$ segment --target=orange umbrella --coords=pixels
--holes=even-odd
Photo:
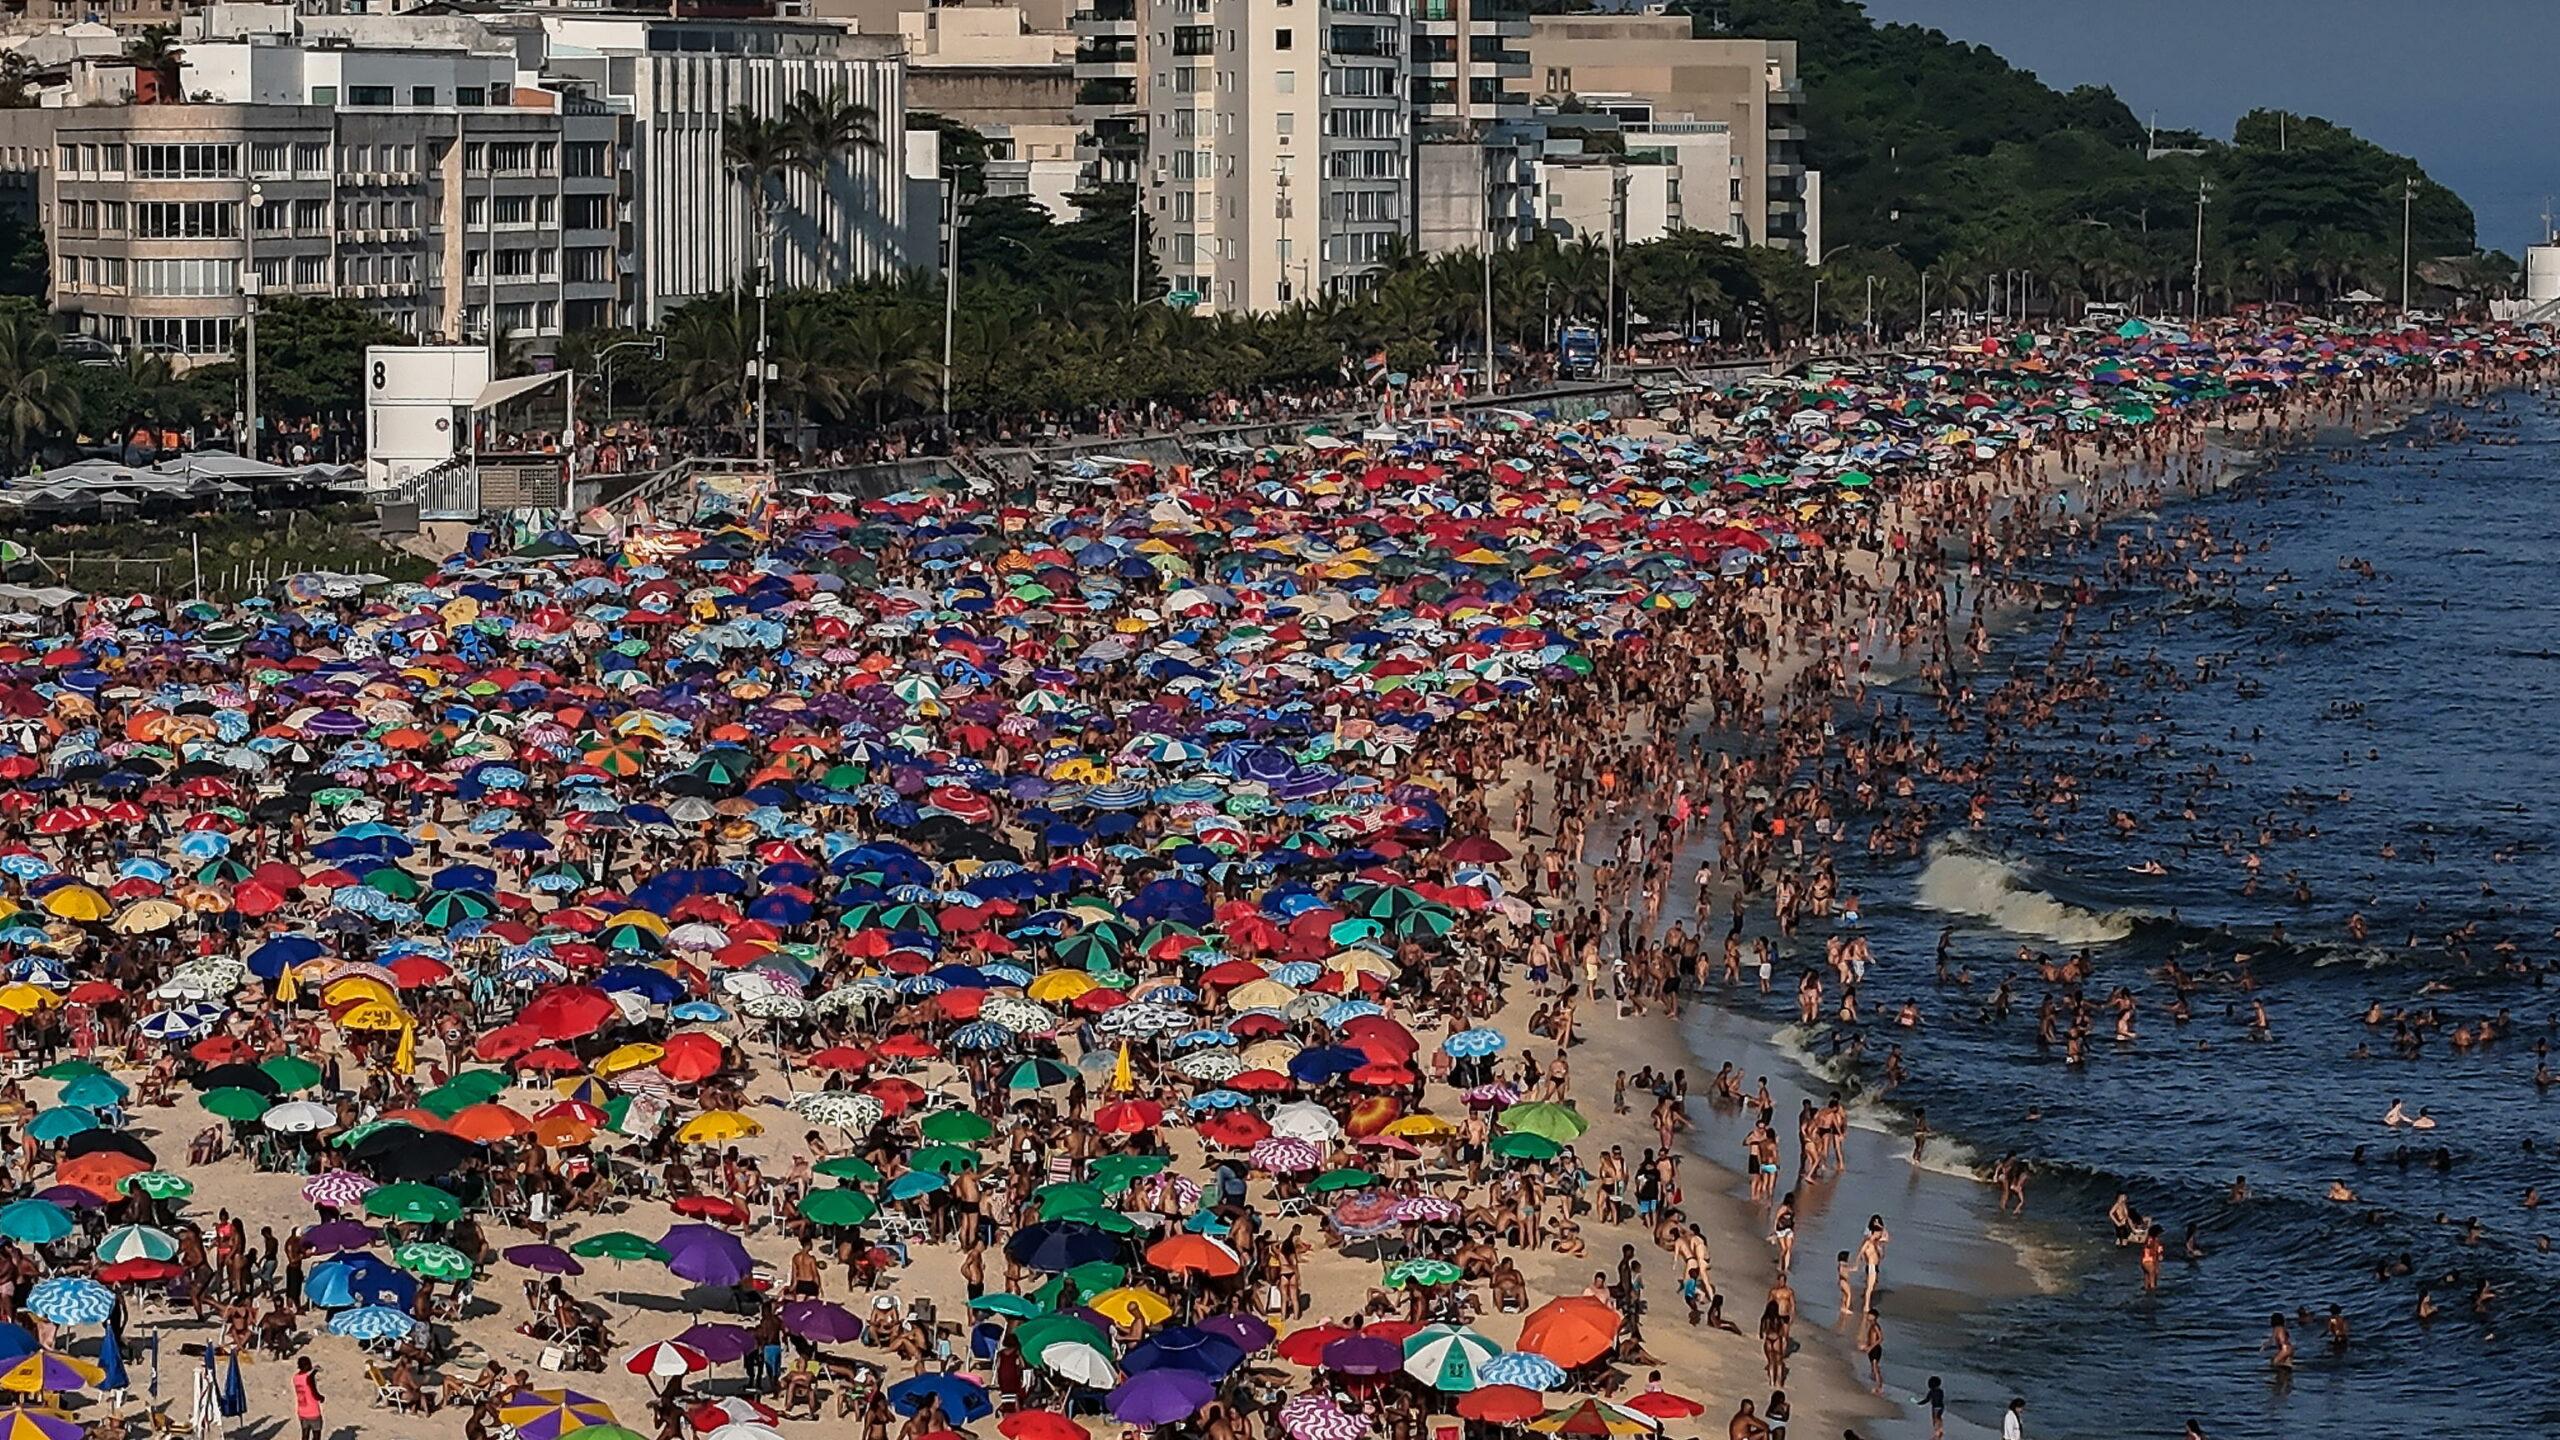
[[[719,1073],[725,1063],[724,1050],[718,1036],[698,1031],[688,1031],[670,1035],[664,1043],[665,1053],[657,1060],[657,1066],[667,1078],[678,1083],[695,1083]]]
[[[149,1170],[151,1165],[132,1156],[114,1151],[97,1151],[63,1160],[56,1168],[56,1182],[90,1191],[110,1200],[119,1198],[118,1182],[129,1176]]]
[[[534,1133],[534,1125],[527,1117],[503,1105],[492,1102],[481,1102],[464,1107],[447,1121],[446,1132],[479,1143],[494,1143]]]
[[[1216,1240],[1203,1235],[1179,1234],[1152,1244],[1145,1253],[1150,1264],[1169,1273],[1195,1272],[1214,1277],[1234,1276],[1241,1271],[1241,1259],[1235,1252]]]
[[[1622,1322],[1618,1312],[1603,1302],[1586,1296],[1565,1296],[1551,1301],[1528,1314],[1516,1349],[1538,1353],[1568,1369],[1587,1363],[1611,1350]]]
[[[553,1148],[570,1147],[588,1143],[595,1135],[595,1127],[576,1115],[546,1113],[542,1118],[534,1122],[533,1133],[538,1143]]]

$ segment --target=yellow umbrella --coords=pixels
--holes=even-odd
[[[1299,997],[1299,991],[1278,981],[1266,977],[1246,982],[1228,993],[1227,1001],[1229,1008],[1238,1011],[1254,1009],[1282,1009]]]
[[[647,910],[632,908],[613,914],[606,922],[607,928],[629,925],[647,930],[654,935],[663,938],[668,932],[669,927],[663,918]]]
[[[1026,988],[1028,998],[1046,1003],[1070,1002],[1098,987],[1100,982],[1087,972],[1060,969],[1048,971],[1036,976]]]
[[[400,1006],[368,999],[359,1003],[339,1016],[338,1023],[341,1029],[389,1032],[403,1031],[411,1027],[411,1019]]]
[[[647,1042],[631,1042],[620,1046],[597,1062],[593,1068],[598,1075],[610,1076],[654,1064],[666,1054],[662,1046]]]
[[[74,883],[49,891],[39,902],[44,910],[55,917],[80,923],[97,923],[105,920],[114,913],[113,907],[103,894],[90,886]]]
[[[1452,1122],[1435,1114],[1417,1113],[1398,1118],[1386,1127],[1386,1133],[1404,1138],[1437,1138],[1455,1133],[1458,1127]]]
[[[120,934],[133,935],[152,933],[169,927],[183,917],[185,912],[179,905],[167,899],[152,897],[134,901],[115,917],[112,928]]]
[[[714,1110],[698,1115],[684,1124],[676,1135],[680,1142],[699,1145],[718,1145],[761,1134],[764,1128],[760,1122],[740,1112],[729,1110]]]
[[[346,976],[326,984],[321,991],[322,1004],[332,1008],[353,1001],[368,1002],[397,1010],[401,1007],[396,990],[371,976]]]
[[[1140,1323],[1150,1325],[1161,1323],[1172,1315],[1173,1309],[1165,1298],[1143,1287],[1123,1286],[1106,1291],[1084,1302],[1090,1308],[1121,1324]]]
[[[63,1004],[62,997],[54,992],[23,982],[0,987],[0,1008],[22,1014]]]

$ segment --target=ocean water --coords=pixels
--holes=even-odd
[[[2560,625],[2560,412],[2519,394],[2498,414],[2447,407],[2394,435],[2280,460],[2231,488],[2116,527],[2167,534],[2200,517],[2252,547],[2209,588],[2103,590],[2081,613],[2064,662],[2096,657],[2111,690],[2003,743],[1999,805],[1984,828],[1965,830],[1961,795],[1922,783],[1942,822],[1926,856],[1883,863],[1843,856],[1878,963],[1865,990],[1868,1078],[1898,1042],[1912,1078],[1863,1114],[1897,1126],[1923,1106],[1935,1131],[1979,1161],[2014,1152],[2034,1161],[2029,1220],[2011,1234],[2034,1249],[2050,1292],[1989,1303],[1920,1351],[1973,1373],[1957,1403],[1993,1423],[2001,1391],[2025,1395],[2035,1436],[2175,1436],[2192,1416],[2216,1439],[2331,1434],[2560,1434],[2560,1256],[2541,1247],[2560,1215],[2522,1206],[2527,1187],[2560,1185],[2560,1095],[2534,1086],[2535,1040],[2551,1036],[2560,990],[2506,965],[2560,958]],[[2120,1043],[2102,1003],[2080,1067],[2036,1043],[2043,984],[2020,950],[2094,958],[2093,1002],[2124,986],[2136,998],[2138,1039]],[[2172,1241],[2159,1293],[2143,1292],[2133,1250],[2116,1246],[2104,1212],[2120,1188]],[[2337,1305],[2353,1338],[2335,1354],[2316,1324],[2295,1324],[2296,1368],[2280,1380],[2259,1349],[2271,1312]],[[1979,688],[2043,670],[2056,635],[2049,612],[2002,636]],[[2024,813],[2015,777],[2060,768],[2081,777],[2081,800],[2056,833]],[[1955,757],[1979,753],[1981,730],[1949,733],[1916,691],[1900,698],[1917,733]],[[2412,1059],[2366,1013],[2443,1015]],[[2171,959],[2200,979],[2189,1022],[2174,1024],[2160,967]],[[2512,1030],[2499,1042],[2457,1053],[2448,1032],[2505,1012]],[[1970,988],[1933,984],[1933,954],[1948,926]],[[2379,1119],[2396,1099],[2441,1121],[2429,1132],[2387,1129]],[[2094,561],[2053,558],[2037,574],[2100,584]],[[2245,895],[2240,860],[2264,835],[2261,888]],[[1922,1009],[1916,1030],[1881,1022],[1905,998]],[[1824,1066],[1831,1035],[1787,1037]],[[2004,974],[2013,992],[2005,1020],[1985,1008]],[[2184,1262],[2176,1242],[2192,1224],[2207,1257]],[[2443,1312],[2427,1325],[2415,1318],[2421,1282]],[[2252,1038],[2250,999],[2264,1003],[2271,1033]],[[2484,1316],[2470,1302],[2483,1279],[2496,1291]],[[2377,1264],[2403,1256],[2410,1273],[2378,1278]],[[2356,1204],[2326,1199],[2333,1180],[2354,1188]],[[1797,946],[1818,965],[1818,934]]]

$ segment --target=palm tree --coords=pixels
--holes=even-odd
[[[739,421],[745,407],[744,374],[753,343],[739,314],[713,305],[693,304],[679,313],[669,328],[667,350],[668,379],[653,401],[660,414],[691,423],[733,423]]]
[[[147,26],[127,44],[125,55],[139,69],[151,71],[158,80],[158,95],[163,104],[181,100],[179,73],[183,52],[175,26]]]
[[[44,316],[14,308],[0,311],[0,435],[5,435],[7,460],[13,468],[44,440],[75,430],[81,418],[79,397],[58,363],[59,339]]]
[[[926,359],[927,337],[916,327],[881,308],[862,313],[841,329],[841,354],[845,369],[842,392],[849,412],[856,407],[867,408],[876,424],[882,422],[893,406],[920,410],[938,395],[939,377],[938,360]]]
[[[787,119],[758,115],[750,106],[733,106],[722,118],[722,159],[734,176],[749,186],[758,204],[759,230],[758,275],[769,277],[772,262],[775,226],[783,198],[780,191],[784,177],[805,165],[800,135]]]
[[[795,149],[794,168],[814,178],[818,191],[817,218],[821,243],[830,247],[836,246],[826,195],[833,166],[855,155],[880,149],[876,112],[870,107],[850,99],[843,91],[830,89],[822,94],[802,90],[784,109],[780,119]]]

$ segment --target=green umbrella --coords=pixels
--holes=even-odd
[[[1147,1154],[1122,1153],[1099,1157],[1088,1163],[1086,1172],[1098,1182],[1118,1181],[1123,1187],[1129,1181],[1160,1173],[1171,1164],[1170,1156]]]
[[[1435,1257],[1419,1257],[1400,1261],[1388,1267],[1385,1273],[1385,1283],[1391,1288],[1401,1288],[1408,1285],[1437,1286],[1457,1283],[1463,1279],[1463,1270],[1453,1262]]]
[[[832,1178],[853,1180],[868,1183],[877,1183],[883,1179],[882,1172],[868,1160],[854,1155],[841,1155],[828,1158],[817,1163],[813,1168],[816,1174]]]
[[[1554,1158],[1561,1153],[1562,1147],[1558,1142],[1539,1135],[1521,1132],[1498,1135],[1491,1141],[1490,1149],[1495,1155],[1506,1158],[1542,1161]]]
[[[1020,1319],[1026,1319],[1049,1313],[1039,1302],[1029,1297],[1005,1292],[998,1292],[981,1296],[968,1302],[968,1308],[985,1313],[990,1313]]]
[[[1358,1168],[1345,1168],[1324,1172],[1309,1182],[1309,1189],[1317,1193],[1363,1188],[1378,1183],[1378,1177],[1372,1173]]]
[[[427,1279],[458,1282],[470,1279],[476,1271],[472,1261],[458,1249],[448,1245],[420,1242],[401,1246],[394,1252],[393,1261],[402,1270]]]
[[[618,1261],[665,1261],[668,1257],[666,1251],[655,1242],[636,1234],[620,1231],[608,1231],[579,1240],[570,1247],[572,1254],[584,1258],[600,1258]]]
[[[193,1182],[181,1175],[159,1171],[146,1171],[125,1177],[117,1183],[122,1193],[140,1193],[154,1200],[180,1199],[191,1195],[195,1188]]]
[[[365,886],[393,899],[414,902],[423,892],[423,888],[415,876],[396,867],[386,866],[370,870],[361,877]]]
[[[1073,1081],[1073,1073],[1057,1061],[1043,1057],[1037,1057],[1021,1062],[1007,1077],[1006,1086],[1012,1090],[1035,1090],[1065,1085]]]
[[[1108,1261],[1093,1261],[1061,1273],[1033,1292],[1034,1297],[1053,1307],[1061,1303],[1070,1290],[1078,1297],[1098,1294],[1125,1282],[1128,1272],[1124,1266]]]
[[[1561,1144],[1569,1142],[1588,1131],[1590,1122],[1570,1105],[1551,1102],[1525,1102],[1508,1106],[1498,1117],[1500,1125],[1507,1131],[1538,1135]]]
[[[49,1066],[37,1072],[38,1078],[60,1081],[72,1081],[87,1075],[100,1075],[108,1073],[105,1068],[93,1062],[82,1060],[68,1060]]]
[[[366,1194],[362,1205],[366,1214],[403,1223],[420,1224],[447,1222],[459,1219],[462,1213],[459,1201],[452,1195],[436,1187],[417,1182],[401,1182],[378,1188]]]
[[[971,1110],[949,1108],[937,1112],[925,1118],[918,1128],[927,1140],[959,1145],[969,1145],[989,1137],[995,1132],[992,1124]]]
[[[447,891],[439,894],[419,912],[424,923],[439,929],[450,929],[469,920],[488,918],[494,911],[494,902],[488,897],[469,891]]]
[[[1080,1182],[1056,1182],[1039,1187],[1031,1194],[1039,1209],[1039,1218],[1043,1220],[1057,1219],[1062,1214],[1108,1207],[1108,1197],[1101,1187]]]
[[[797,1205],[798,1213],[813,1224],[829,1227],[852,1227],[865,1223],[877,1213],[877,1205],[867,1196],[848,1188],[814,1189],[801,1198]]]
[[[933,1144],[916,1148],[908,1155],[910,1166],[915,1170],[949,1174],[975,1170],[983,1164],[983,1158],[974,1150],[947,1144]]]
[[[311,1088],[319,1084],[324,1077],[321,1068],[306,1059],[289,1055],[269,1058],[261,1063],[259,1068],[273,1080],[283,1092],[295,1092]]]
[[[1035,1364],[1050,1347],[1061,1344],[1083,1344],[1108,1356],[1112,1352],[1107,1337],[1095,1326],[1074,1315],[1052,1314],[1026,1320],[1016,1328],[1014,1334],[1023,1356]]]

